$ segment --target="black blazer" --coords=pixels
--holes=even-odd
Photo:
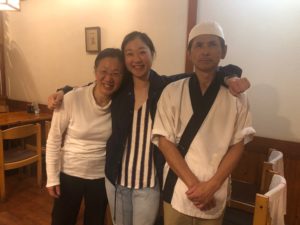
[[[130,76],[128,79],[115,96],[114,96],[111,107],[112,121],[112,134],[107,143],[106,154],[106,161],[105,172],[106,176],[112,184],[115,184],[121,171],[121,164],[127,138],[131,131],[132,122],[133,118],[134,106],[134,94],[133,81]],[[148,98],[150,106],[150,114],[153,122],[155,116],[157,103],[162,92],[165,86],[167,86],[170,82],[191,76],[188,74],[182,74],[171,76],[162,76],[158,75],[155,71],[151,70],[149,79],[150,85],[148,94]],[[159,178],[162,173],[162,167],[164,162],[163,157],[161,153],[155,145],[154,148],[154,161]]]

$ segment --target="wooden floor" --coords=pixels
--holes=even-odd
[[[49,225],[51,221],[50,215],[51,215],[52,204],[53,200],[48,194],[46,188],[44,187],[41,189],[37,187],[35,177],[21,176],[17,174],[6,176],[6,188],[7,194],[6,201],[3,203],[0,202],[0,225]],[[77,225],[82,224],[83,217],[82,214],[82,209],[78,219]]]
[[[7,197],[5,202],[3,203],[0,202],[0,225],[49,225],[51,221],[51,211],[52,207],[53,199],[49,196],[45,187],[41,189],[37,187],[35,177],[31,177],[21,176],[17,174],[6,176],[6,182]],[[245,213],[240,212],[237,210],[226,210],[224,218],[223,225],[235,225],[240,224],[247,225],[251,225],[252,223],[251,215],[244,215]],[[83,209],[81,209],[78,218],[77,225],[83,225]],[[157,224],[162,225],[163,223],[162,221],[158,221]],[[106,220],[106,224],[111,224],[111,221]]]

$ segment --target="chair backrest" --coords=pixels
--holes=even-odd
[[[41,153],[41,128],[40,124],[28,124],[26,125],[25,125],[14,127],[4,130],[0,130],[0,159],[3,163],[4,159],[4,141],[7,140],[13,140],[20,139],[23,147],[27,149],[31,149],[36,151],[39,156]],[[36,136],[36,142],[35,146],[30,143],[25,142],[25,138],[29,138],[34,135]]]
[[[250,151],[244,151],[243,155],[238,165],[232,174],[232,197],[229,202],[231,207],[240,209],[244,211],[252,212],[253,214],[254,209],[255,197],[256,193],[260,193],[262,177],[263,164],[267,159],[268,155],[267,151],[263,151],[255,149],[250,147]]]
[[[269,187],[266,184],[266,172],[269,170],[271,170],[284,177],[284,170],[283,153],[275,149],[270,148],[269,150],[269,154],[268,161],[263,163],[262,175],[260,188],[259,193],[262,193],[260,194],[267,192]],[[267,183],[269,182],[268,180]]]
[[[269,154],[268,162],[272,164],[272,170],[278,173],[279,175],[284,176],[284,167],[283,154],[282,152],[275,149],[270,149],[270,156]]]
[[[262,194],[266,193],[269,189],[269,186],[271,182],[272,176],[268,175],[271,174],[268,172],[272,171],[273,166],[272,166],[273,164],[269,162],[264,162],[263,164],[262,173],[261,182],[260,186],[259,193]]]
[[[42,169],[41,146],[41,128],[40,124],[30,124],[26,125],[14,127],[4,130],[0,130],[0,201],[4,201],[6,196],[5,185],[5,171],[22,167],[35,163],[37,164],[37,183],[40,188],[42,184]],[[5,140],[12,140],[7,147]],[[36,141],[34,145],[34,138]]]
[[[255,207],[254,214],[253,225],[284,225],[284,216],[286,213],[286,181],[284,177],[280,175],[276,174],[272,171],[267,171],[266,176],[272,176],[271,182],[269,186],[269,191],[264,194],[257,194],[256,197]]]
[[[2,131],[2,136],[3,140],[10,140],[23,138],[33,136],[31,135],[38,134],[38,133],[40,129],[40,125],[38,124],[26,124],[28,125],[24,125],[10,128]]]

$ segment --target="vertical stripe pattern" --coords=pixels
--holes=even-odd
[[[119,181],[120,185],[130,188],[134,188],[136,189],[155,186],[155,170],[153,158],[153,151],[154,147],[151,141],[152,120],[150,115],[150,111],[148,101],[147,100],[138,110],[134,110],[133,120],[132,127],[132,132],[128,137],[123,157],[122,164],[121,176]]]

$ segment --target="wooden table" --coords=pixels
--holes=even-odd
[[[51,120],[52,116],[52,114],[48,113],[42,113],[36,114],[32,113],[28,113],[25,111],[19,111],[21,112],[16,112],[0,113],[0,128],[3,127],[20,125],[25,124],[40,122],[43,122],[47,120]]]
[[[20,111],[18,112],[14,112],[0,113],[0,129],[4,130],[5,129],[12,127],[26,124],[39,123],[41,124],[42,132],[42,145],[45,145],[46,141],[45,121],[47,120],[51,120],[52,118],[52,114],[50,113],[42,113],[36,114],[32,113],[28,113],[25,111]]]

